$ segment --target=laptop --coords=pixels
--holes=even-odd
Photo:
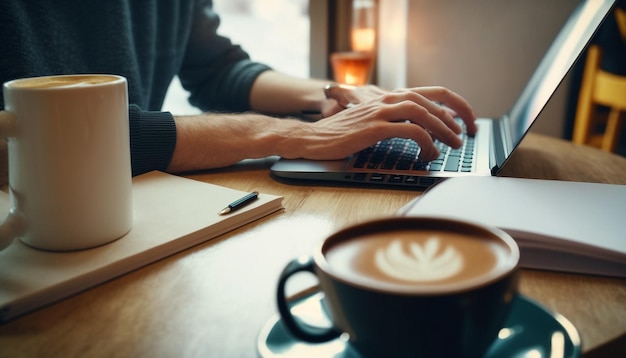
[[[421,189],[432,185],[444,178],[463,176],[497,176],[504,167],[512,154],[537,118],[568,72],[583,52],[589,42],[613,6],[615,0],[588,0],[582,2],[571,15],[531,77],[522,93],[508,113],[499,118],[477,118],[478,133],[473,137],[463,136],[464,143],[461,149],[455,150],[441,143],[436,143],[441,153],[440,157],[430,162],[420,162],[419,157],[420,146],[411,139],[393,138],[381,141],[360,152],[341,160],[324,161],[303,159],[279,159],[271,168],[272,175],[278,179],[295,180],[303,179],[320,181],[368,184],[376,186],[380,185]]]

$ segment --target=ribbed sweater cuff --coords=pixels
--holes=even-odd
[[[172,158],[176,142],[176,128],[173,116],[168,112],[143,111],[136,105],[129,105],[130,135],[132,174],[134,176],[153,170],[165,171],[169,165]]]

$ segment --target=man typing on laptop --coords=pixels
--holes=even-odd
[[[0,71],[0,83],[19,78],[68,73],[113,73],[125,76],[128,80],[131,155],[133,176],[152,170],[179,172],[228,166],[244,159],[278,155],[286,158],[337,159],[348,156],[385,138],[402,137],[414,139],[423,147],[421,155],[427,160],[437,157],[432,137],[454,146],[460,145],[457,135],[462,130],[452,119],[451,113],[432,102],[443,102],[463,117],[469,130],[473,129],[474,114],[464,99],[449,90],[440,87],[407,89],[388,93],[372,86],[331,91],[327,98],[324,89],[328,81],[301,79],[281,74],[262,64],[253,62],[241,48],[218,34],[219,19],[209,0],[190,0],[173,3],[156,1],[146,4],[134,1],[96,2],[76,6],[68,1],[43,4],[11,0],[0,4],[0,36],[6,39]],[[193,116],[176,116],[160,110],[168,87],[176,74],[190,94],[190,102],[206,113]],[[283,117],[312,112],[322,113],[323,119],[312,123]],[[346,100],[355,105],[345,109],[338,104]],[[5,105],[0,97],[0,110]]]
[[[498,175],[533,124],[538,120],[540,114],[613,6],[614,0],[583,1],[575,8],[539,64],[520,95],[508,112],[496,117],[476,119],[463,99],[443,88],[420,88],[400,91],[374,98],[364,95],[369,101],[316,123],[316,129],[325,134],[321,137],[327,139],[337,136],[327,151],[311,146],[311,137],[304,135],[304,153],[281,159],[272,166],[271,173],[278,178],[335,182],[346,182],[356,184],[400,186],[408,188],[425,188],[449,177]],[[457,123],[466,126],[466,132],[462,131],[445,110],[446,105],[452,107],[461,119]],[[342,160],[338,158],[369,142],[374,144]],[[344,123],[349,124],[340,130],[346,133],[344,137],[333,132]],[[339,97],[339,104],[349,107],[349,101]],[[319,160],[287,159],[298,157],[312,157]],[[432,101],[442,102],[442,108],[438,108]],[[331,133],[325,131],[324,124],[331,127]],[[350,115],[355,115],[354,123],[350,124]],[[337,160],[330,160],[334,153]]]
[[[178,137],[177,144],[169,169],[175,171],[226,166],[244,159],[277,155],[288,159],[301,158],[320,160],[331,160],[344,158],[384,139],[395,137],[409,138],[419,143],[422,149],[420,157],[427,161],[437,158],[439,152],[432,141],[437,139],[453,147],[458,147],[462,144],[458,136],[462,129],[453,119],[457,115],[464,119],[468,133],[473,134],[476,130],[474,113],[468,103],[459,95],[443,87],[428,87],[397,90],[392,92],[385,92],[375,86],[344,88],[342,93],[334,92],[335,98],[325,98],[323,89],[326,82],[293,78],[269,70],[259,75],[251,89],[251,108],[258,113],[232,114],[206,114],[179,118],[177,122]],[[320,111],[323,119],[312,122],[280,118],[263,114],[291,115],[302,112]],[[353,105],[345,109],[337,103],[346,96],[350,97]],[[201,147],[203,155],[196,155]],[[445,104],[447,108],[441,106],[437,102]],[[308,104],[306,98],[313,98]],[[299,108],[295,103],[302,103]]]

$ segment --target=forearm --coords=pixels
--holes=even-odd
[[[324,88],[330,81],[326,80],[304,79],[298,78],[272,71],[265,71],[258,76],[254,83],[250,96],[250,104],[252,110],[263,113],[271,113],[281,115],[299,115],[309,113],[321,113],[323,107],[327,101],[324,95]]]
[[[205,113],[200,115],[175,117],[177,131],[176,136],[176,145],[168,171],[175,172],[226,167],[245,159],[263,158],[272,155],[289,156],[299,156],[296,137],[307,131],[306,124],[300,121],[291,119],[280,119],[254,113],[234,114],[212,113]]]
[[[343,110],[349,105],[353,105],[376,98],[388,92],[372,85],[358,87],[345,85],[337,85],[327,92],[324,88],[333,81],[327,80],[298,78],[272,71],[265,71],[258,76],[253,85],[250,95],[250,105],[252,110],[263,113],[298,116],[309,115],[321,115],[327,117]]]

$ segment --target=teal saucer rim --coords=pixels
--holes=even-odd
[[[559,313],[549,309],[542,304],[531,298],[522,294],[518,294],[514,300],[531,305],[545,314],[553,318],[556,323],[564,330],[571,345],[571,354],[563,358],[581,357],[582,352],[582,341],[578,331],[574,324],[563,315]],[[269,349],[266,343],[268,338],[275,327],[280,321],[280,315],[274,314],[263,326],[259,333],[257,340],[257,353],[259,357],[266,358],[282,357],[286,355],[278,355]],[[307,294],[299,296],[295,301],[304,301],[322,293],[316,290]],[[345,337],[341,337],[331,342],[339,341],[343,341],[346,347],[350,347]],[[292,340],[297,341],[294,337]]]

